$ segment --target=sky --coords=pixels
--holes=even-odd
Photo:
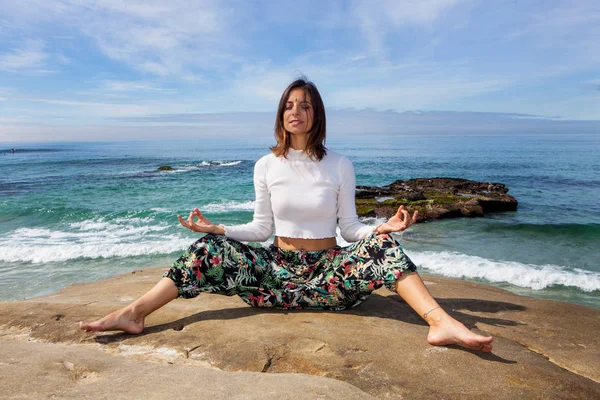
[[[185,137],[192,135],[265,132],[272,135],[274,113],[282,91],[294,79],[304,74],[318,86],[327,107],[330,131],[375,132],[395,131],[411,133],[451,126],[453,131],[485,129],[543,129],[566,127],[600,132],[600,2],[596,0],[316,0],[292,1],[248,0],[182,1],[122,0],[0,0],[0,142]]]

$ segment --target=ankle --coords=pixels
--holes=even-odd
[[[124,310],[123,314],[126,314],[129,320],[134,321],[138,321],[145,318],[146,314],[142,305],[141,305],[134,304],[129,306]]]
[[[422,315],[423,319],[431,326],[433,327],[435,326],[439,326],[443,321],[445,319],[446,313],[442,308],[438,306],[438,307],[434,308],[427,312]]]

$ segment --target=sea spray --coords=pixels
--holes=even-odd
[[[590,292],[600,290],[600,273],[554,265],[539,265],[527,264],[511,261],[492,260],[480,257],[451,252],[415,252],[407,253],[416,264],[428,272],[444,276],[458,278],[479,279],[494,283],[508,283],[516,286],[539,290],[558,285],[573,287],[586,292]]]

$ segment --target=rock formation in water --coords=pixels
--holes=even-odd
[[[358,215],[364,217],[383,217],[388,218],[394,215],[401,204],[410,212],[419,211],[418,221],[447,218],[466,217],[479,217],[490,212],[513,211],[517,209],[518,201],[512,196],[507,194],[508,190],[504,184],[484,182],[479,182],[457,178],[419,178],[408,180],[398,180],[387,186],[382,187],[370,186],[357,186],[356,193],[356,203]]]

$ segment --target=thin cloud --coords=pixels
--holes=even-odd
[[[174,93],[175,90],[160,87],[150,82],[144,81],[128,81],[109,80],[101,82],[99,89],[104,90],[110,92],[135,92],[140,91],[159,92]]]
[[[594,89],[592,90],[600,91],[600,79],[590,79],[592,80],[588,80],[583,83],[586,86],[590,86]]]
[[[23,43],[22,47],[12,49],[11,51],[0,56],[0,70],[11,72],[36,72],[46,73],[51,71],[42,69],[48,57],[48,55],[45,50],[45,45],[43,41],[39,40],[28,40]]]
[[[426,109],[435,108],[438,104],[460,98],[462,99],[500,90],[508,86],[511,82],[495,80],[487,81],[446,80],[442,81],[433,81],[426,84],[420,83],[416,85],[409,81],[386,87],[375,88],[371,87],[357,88],[350,88],[337,91],[332,95],[333,104],[342,107],[351,107],[357,104],[367,104],[372,107],[380,108],[391,108],[397,110]]]
[[[596,134],[600,128],[600,121],[581,121],[548,119],[533,115],[460,112],[405,112],[401,113],[390,111],[381,112],[370,110],[328,110],[328,135],[329,139],[344,138],[348,135],[381,135],[402,137],[402,135],[456,135],[462,138],[469,135],[522,135],[525,131],[528,135],[535,134],[545,135],[558,134]],[[224,114],[157,114],[139,118],[122,118],[121,122],[128,125],[78,125],[74,126],[62,125],[11,124],[7,118],[4,125],[0,125],[0,142],[12,142],[16,136],[20,141],[75,140],[96,140],[100,137],[105,140],[162,139],[167,131],[169,139],[196,139],[206,137],[247,137],[264,140],[272,139],[273,113],[226,113]]]
[[[369,48],[373,54],[386,57],[390,47],[386,44],[386,37],[398,28],[420,26],[428,27],[436,22],[448,11],[464,1],[460,0],[424,0],[415,2],[410,0],[385,0],[377,3],[376,8],[371,1],[359,0],[352,3],[350,14],[353,22],[357,24]]]
[[[228,9],[215,1],[158,3],[112,1],[105,0],[94,3],[89,9],[81,8],[77,11],[85,15],[85,24],[76,25],[86,35],[94,39],[103,53],[111,59],[122,62],[141,72],[161,76],[195,76],[196,80],[203,70],[212,69],[219,59],[218,54],[227,53],[229,47],[227,37],[228,29],[230,25]]]

